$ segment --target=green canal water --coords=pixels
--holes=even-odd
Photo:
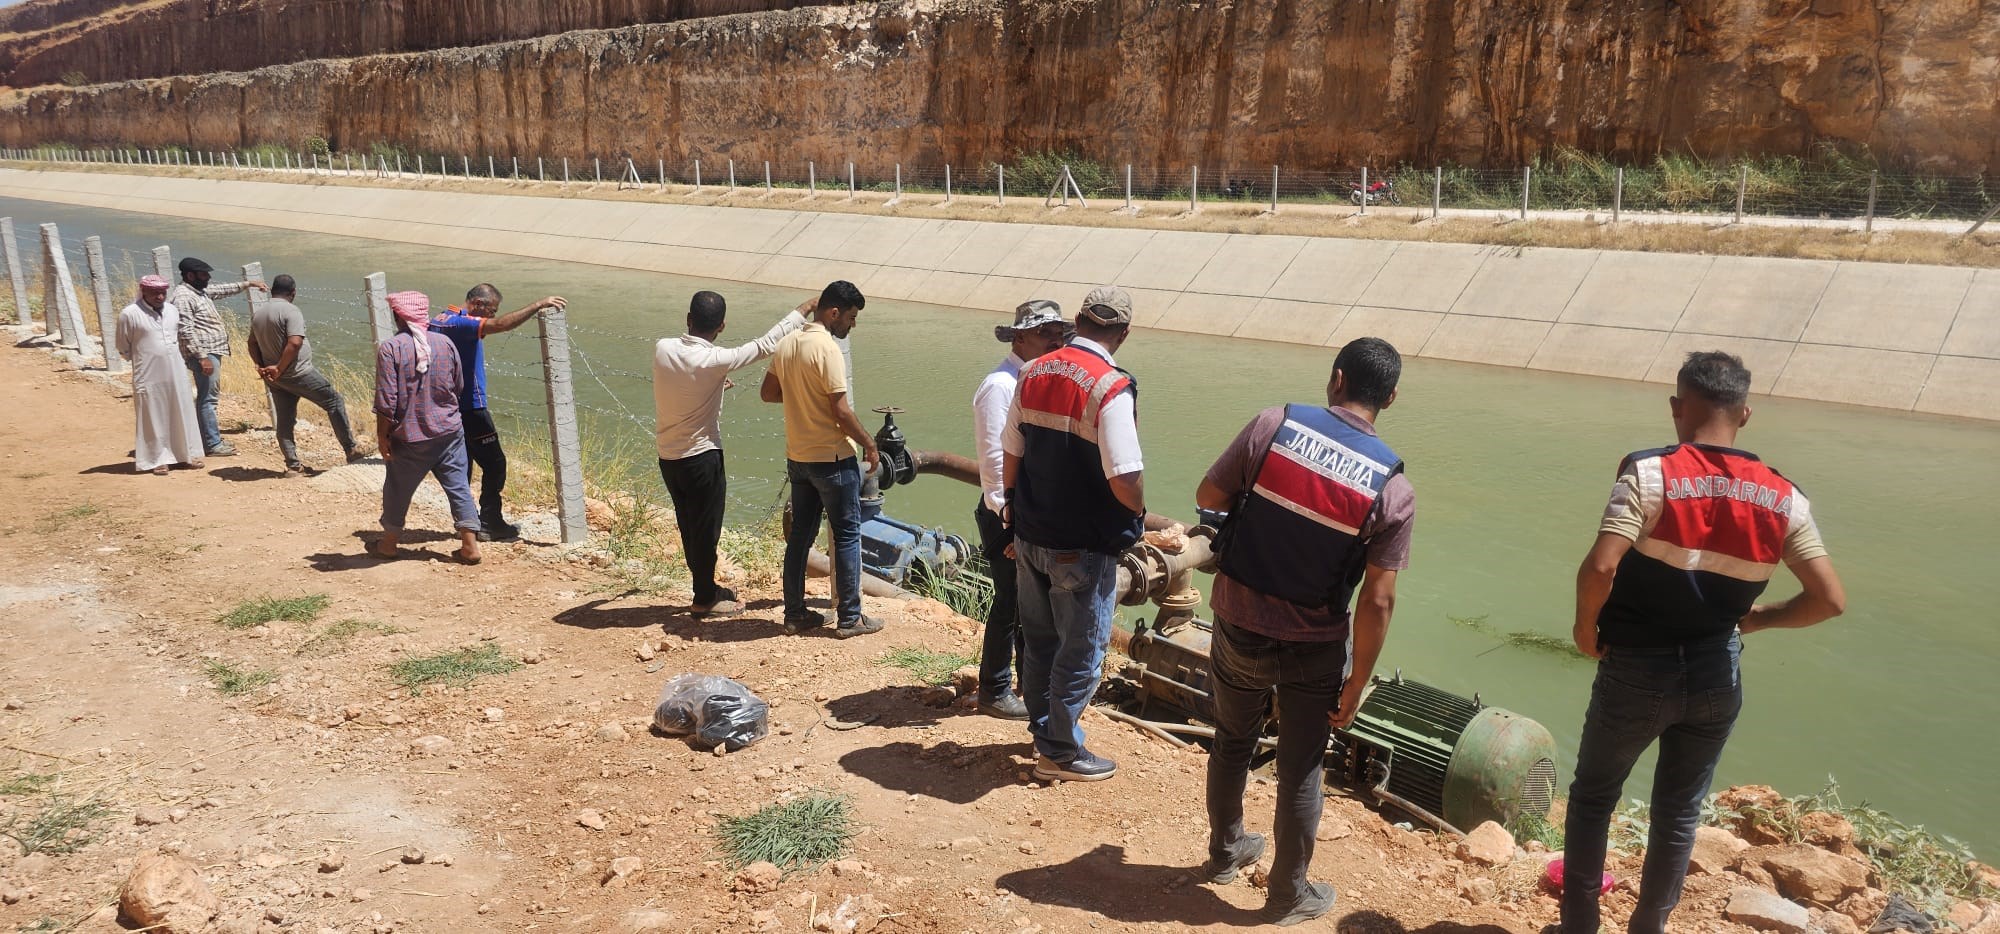
[[[1772,398],[1759,398],[1743,441],[1808,492],[1851,599],[1847,616],[1812,630],[1753,635],[1744,652],[1747,707],[1721,768],[1721,783],[1768,782],[1789,793],[1812,792],[1836,777],[1848,802],[1865,801],[1968,842],[1989,859],[1999,854],[2000,695],[1993,675],[2000,658],[2000,425]],[[1410,359],[1397,404],[1383,415],[1382,432],[1406,459],[1420,502],[1415,547],[1382,666],[1540,719],[1572,757],[1592,671],[1587,662],[1504,641],[1495,631],[1568,636],[1574,569],[1588,545],[1620,455],[1673,440],[1663,385]],[[288,271],[299,279],[316,357],[369,365],[360,278],[384,270],[392,289],[424,289],[440,306],[482,279],[499,284],[509,309],[550,292],[569,297],[586,425],[638,483],[658,483],[651,458],[649,365],[654,340],[679,334],[691,292],[713,287],[730,300],[729,340],[749,340],[805,296],[801,291],[479,253],[477,241],[418,246],[0,199],[0,213],[14,216],[25,255],[40,247],[34,224],[57,221],[80,267],[82,236],[103,236],[115,270],[158,243],[209,260],[227,282],[238,264],[261,259],[267,277]],[[1143,383],[1141,421],[1150,503],[1156,511],[1191,516],[1193,491],[1205,467],[1256,409],[1275,402],[1320,400],[1332,356],[1326,349],[1140,331],[1119,356]],[[857,400],[865,407],[896,404],[913,446],[970,453],[970,393],[1005,350],[990,334],[997,314],[905,302],[870,303],[853,337]],[[738,374],[723,417],[737,522],[763,515],[780,495],[782,428],[775,409],[755,399],[762,365]],[[543,419],[533,326],[488,342],[496,409],[514,418],[513,437],[529,434]],[[930,479],[889,493],[892,515],[970,535],[974,491],[951,481]],[[1648,762],[1627,787],[1628,798],[1646,795]],[[1767,596],[1782,599],[1797,588],[1782,574]],[[1488,632],[1453,622],[1483,616]],[[1073,308],[1080,295],[1048,295]]]

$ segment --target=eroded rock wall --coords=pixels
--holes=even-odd
[[[1600,0],[1383,0],[1379,2],[1084,0],[920,0],[791,10],[573,33],[473,48],[284,65],[257,71],[19,92],[0,102],[0,141],[220,148],[321,136],[346,149],[386,139],[426,153],[751,160],[970,165],[1026,150],[1068,146],[1097,158],[1164,170],[1188,165],[1328,169],[1411,160],[1510,165],[1559,145],[1641,160],[1667,150],[1720,158],[1742,153],[1804,153],[1819,139],[1869,146],[1888,165],[1982,172],[2000,156],[2000,3],[1993,0]]]

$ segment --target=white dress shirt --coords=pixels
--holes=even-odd
[[[973,428],[980,483],[986,508],[997,515],[1005,504],[1003,484],[1004,451],[1001,438],[1007,423],[1008,411],[1014,397],[1024,362],[1017,354],[1010,353],[1007,358],[981,381],[973,397]]]
[[[656,410],[656,443],[660,459],[677,460],[720,448],[719,422],[725,379],[733,371],[771,356],[781,339],[804,325],[802,316],[793,310],[757,340],[732,348],[717,347],[707,340],[690,334],[658,341],[656,346],[653,381]]]
[[[1141,471],[1143,467],[1140,443],[1136,426],[1136,406],[1133,392],[1122,392],[1106,403],[1101,411],[1096,428],[1102,468],[1107,479]],[[1010,402],[1006,423],[1001,436],[1004,452],[1019,457],[1025,453],[1024,441],[1020,431],[1020,408],[1017,397]],[[1070,345],[1096,354],[1112,365],[1116,365],[1109,350],[1088,338],[1074,337]]]

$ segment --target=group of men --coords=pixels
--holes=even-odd
[[[1662,932],[1680,894],[1704,797],[1741,706],[1741,635],[1815,624],[1843,613],[1845,598],[1803,491],[1734,443],[1749,419],[1750,371],[1726,352],[1689,354],[1669,403],[1677,443],[1623,457],[1595,542],[1578,570],[1574,642],[1597,666],[1568,805],[1561,930],[1594,933],[1609,821],[1634,762],[1658,741],[1650,836],[1632,932]],[[1198,507],[1219,519],[1210,678],[1217,720],[1207,776],[1208,880],[1225,884],[1265,855],[1267,838],[1244,828],[1243,793],[1262,723],[1278,708],[1277,799],[1265,920],[1287,926],[1327,914],[1336,898],[1330,886],[1307,879],[1322,803],[1321,770],[1330,732],[1353,722],[1383,647],[1412,540],[1416,498],[1400,457],[1376,429],[1397,395],[1402,357],[1386,340],[1360,337],[1336,353],[1322,404],[1275,405],[1258,413],[1221,452],[1193,494]],[[996,588],[979,663],[978,709],[990,716],[1026,721],[1041,781],[1102,781],[1116,776],[1117,763],[1089,748],[1081,719],[1096,690],[1113,623],[1118,557],[1142,538],[1147,511],[1138,423],[1138,381],[1114,359],[1132,334],[1133,298],[1109,285],[1089,292],[1073,320],[1051,299],[1026,301],[996,333],[1009,353],[974,391],[972,421],[980,484],[974,517]],[[742,603],[715,579],[727,486],[719,414],[732,372],[771,357],[759,398],[783,407],[791,512],[783,567],[784,631],[852,637],[881,631],[861,604],[860,492],[881,456],[854,411],[846,346],[866,298],[842,280],[790,311],[752,342],[724,349],[725,299],[707,290],[693,296],[684,335],[657,343],[654,370],[658,463],[680,527],[698,615],[734,615]],[[506,463],[486,407],[481,339],[521,324],[558,297],[497,317],[498,291],[481,284],[463,309],[433,320],[421,292],[390,295],[399,333],[377,347],[377,443],[389,467],[377,555],[394,556],[411,493],[427,473],[446,486],[465,562],[479,561],[478,539],[513,535],[498,510]],[[119,320],[118,347],[133,361],[140,470],[226,455],[213,423],[214,373],[227,347],[205,335],[214,311],[205,263],[185,260],[179,302],[151,275]],[[289,276],[277,277],[252,329],[250,351],[280,407],[280,441],[289,466],[297,466],[289,429],[300,397],[325,407],[350,458],[357,455],[337,393],[313,370]],[[832,619],[807,607],[803,578],[822,519],[831,527]],[[1804,591],[1783,603],[1756,603],[1780,563],[1792,569]],[[196,377],[193,396],[165,355],[177,352]],[[468,457],[486,472],[477,506],[470,495]]]
[[[138,298],[120,313],[116,348],[132,365],[136,421],[134,460],[136,470],[166,476],[174,466],[200,468],[208,457],[228,457],[238,453],[221,435],[216,406],[223,359],[231,354],[227,329],[213,300],[253,289],[268,295],[254,306],[246,350],[271,401],[276,436],[288,477],[306,474],[295,440],[299,401],[308,401],[322,408],[349,464],[371,455],[366,443],[355,438],[342,395],[315,365],[293,276],[279,275],[270,282],[211,283],[211,264],[192,256],[179,261],[180,282],[171,286],[161,275],[141,278]],[[432,319],[425,294],[401,291],[387,297],[399,333],[376,347],[375,446],[386,464],[380,537],[369,549],[378,557],[395,558],[409,504],[424,475],[434,475],[444,488],[463,544],[454,556],[469,564],[480,560],[478,542],[518,538],[519,531],[501,511],[507,460],[487,405],[483,338],[517,328],[543,309],[564,307],[564,300],[554,295],[504,315],[498,313],[501,292],[484,282],[467,291],[466,304]],[[476,505],[469,485],[473,464],[482,472]]]

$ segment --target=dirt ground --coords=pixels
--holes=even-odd
[[[362,556],[378,504],[364,483],[285,478],[268,430],[235,433],[242,455],[162,478],[130,471],[131,405],[115,383],[69,370],[38,349],[0,349],[0,596],[0,699],[0,782],[55,775],[37,794],[0,795],[0,828],[60,793],[105,805],[91,842],[70,854],[27,856],[0,838],[0,930],[116,932],[116,891],[139,855],[160,850],[193,858],[222,902],[222,931],[810,931],[811,919],[855,898],[862,930],[969,932],[1165,931],[1253,926],[1263,893],[1248,883],[1202,885],[1191,872],[1204,858],[1203,757],[1092,716],[1092,746],[1122,764],[1115,781],[1044,787],[1027,779],[1032,752],[1019,725],[923,704],[914,678],[879,661],[894,646],[975,651],[975,625],[930,603],[872,602],[886,632],[856,641],[781,634],[775,593],[752,593],[743,619],[693,621],[682,597],[620,600],[603,573],[546,542],[490,545],[480,567],[451,564],[444,534],[414,534],[409,556],[389,563]],[[1394,827],[1356,801],[1331,797],[1312,874],[1339,887],[1340,907],[1302,931],[1536,932],[1555,918],[1533,854],[1500,869],[1477,869],[1450,856],[1451,841]],[[735,892],[712,830],[716,822],[807,789],[851,795],[863,826],[848,863],[786,877],[772,892]],[[772,704],[772,736],[720,758],[648,730],[661,683],[683,671],[737,677]],[[411,695],[385,671],[396,660],[485,643],[528,663],[514,672]],[[332,601],[316,623],[225,629],[217,618],[244,599],[312,593]],[[1722,880],[1697,878],[1681,914],[1689,930],[1721,930]],[[275,674],[272,683],[235,697],[218,692],[205,669],[215,661]],[[306,643],[341,619],[372,620],[400,631],[357,634],[344,648]],[[1252,785],[1251,828],[1269,830],[1271,786]],[[333,462],[325,430],[303,435],[310,461]],[[644,868],[606,885],[612,860],[637,856]],[[413,514],[412,529],[449,527],[431,506]],[[1632,906],[1623,889],[1609,897],[1610,924]]]

